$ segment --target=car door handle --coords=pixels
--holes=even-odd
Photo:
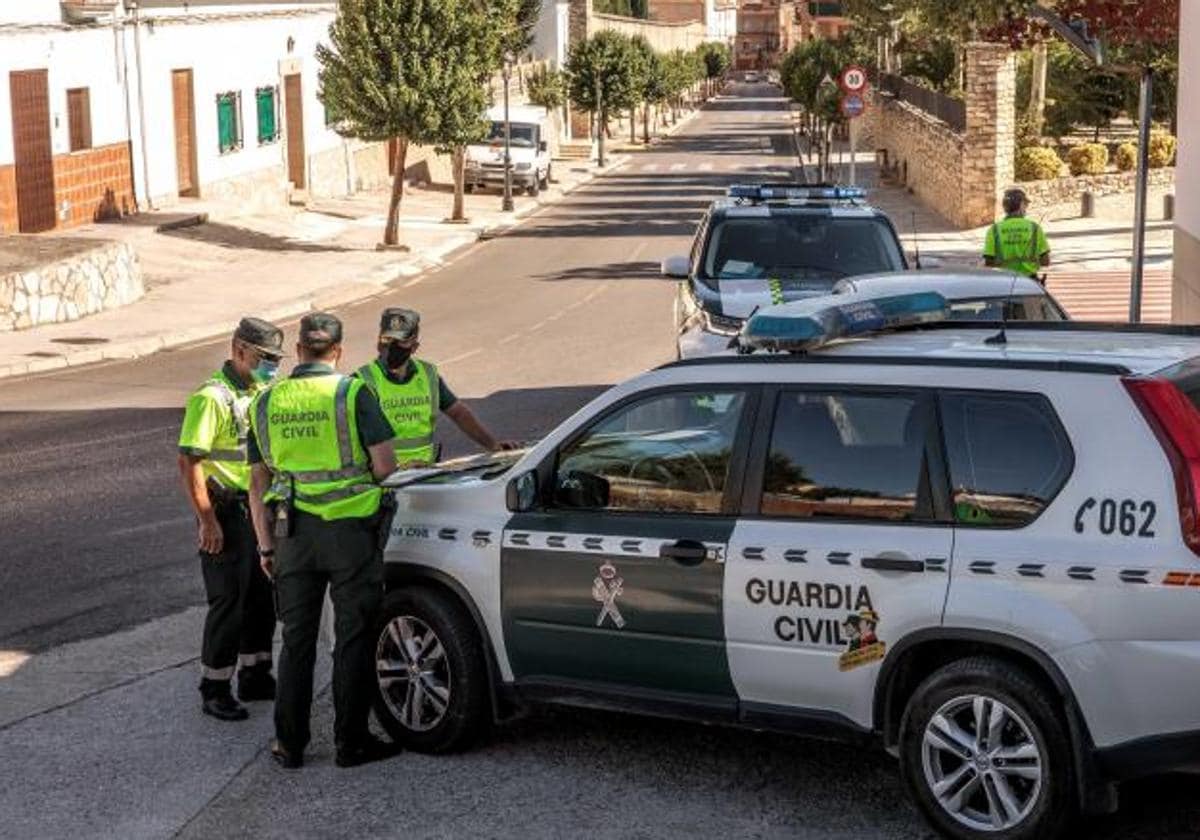
[[[689,566],[700,565],[708,556],[708,548],[702,543],[695,540],[679,540],[674,543],[665,543],[660,547],[659,558],[670,559],[682,565]]]
[[[923,572],[925,568],[924,561],[910,558],[888,557],[864,557],[861,561],[861,568],[885,571],[914,572]]]

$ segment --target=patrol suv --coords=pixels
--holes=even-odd
[[[680,280],[674,307],[678,357],[706,355],[724,350],[751,313],[760,308],[784,302],[829,294],[836,282],[848,276],[904,270],[908,265],[893,224],[883,212],[864,204],[865,191],[852,187],[763,184],[731,186],[727,196],[713,202],[698,226],[690,253],[665,259],[660,267],[663,276]]]
[[[946,300],[921,294],[898,299],[754,316],[742,334],[747,347],[800,351],[717,356],[674,363],[618,385],[586,406],[528,452],[508,460],[486,459],[393,477],[400,506],[386,554],[388,596],[377,642],[377,712],[390,733],[410,748],[433,753],[465,748],[484,727],[535,701],[598,706],[776,731],[878,738],[895,757],[912,798],[940,833],[955,838],[1062,837],[1075,814],[1113,811],[1121,779],[1200,766],[1200,330],[1052,322],[999,325],[944,321]]]

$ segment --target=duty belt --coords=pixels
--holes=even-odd
[[[226,505],[240,503],[248,502],[248,492],[239,489],[229,488],[210,476],[206,483],[210,501],[216,505]]]

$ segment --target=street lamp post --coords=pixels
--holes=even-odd
[[[513,59],[511,53],[505,53],[502,65],[504,104],[504,174],[502,212],[512,212],[514,208],[512,190],[511,129],[509,107],[509,85],[511,76]]]
[[[604,112],[602,98],[602,85],[600,76],[597,72],[594,85],[595,89],[596,115],[598,146],[598,166],[602,168],[605,166],[605,127]]]

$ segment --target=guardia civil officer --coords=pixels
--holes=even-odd
[[[458,400],[442,378],[434,364],[414,356],[419,346],[420,315],[415,311],[403,308],[388,308],[382,312],[376,359],[359,368],[355,375],[375,393],[395,435],[393,443],[397,464],[427,464],[436,460],[434,433],[437,413],[444,413],[470,438],[486,451],[514,448],[512,443],[500,441],[481,423],[468,406]]]
[[[222,720],[233,721],[247,719],[248,711],[232,696],[231,681],[237,665],[238,697],[245,702],[274,699],[276,686],[271,671],[275,616],[270,583],[259,566],[248,502],[251,469],[247,458],[248,410],[252,397],[274,377],[281,357],[283,333],[273,325],[258,318],[243,318],[234,332],[229,359],[189,397],[180,435],[178,463],[185,493],[197,518],[201,568],[207,596],[208,609],[204,625],[201,656],[202,712]]]
[[[378,483],[396,468],[391,443],[392,432],[373,395],[360,382],[335,371],[342,354],[342,323],[331,314],[315,313],[302,318],[297,352],[299,364],[290,375],[258,394],[251,408],[251,431],[248,448],[252,466],[250,502],[263,570],[274,577],[282,639],[272,755],[283,767],[300,768],[309,739],[313,672],[321,611],[327,587],[333,601],[335,637],[333,676],[336,764],[345,768],[391,756],[399,750],[368,733],[368,716],[374,667],[372,631],[382,597],[383,565],[378,546],[382,489]]]
[[[985,238],[983,253],[985,265],[1004,268],[1038,280],[1038,268],[1050,265],[1050,249],[1044,230],[1037,222],[1026,218],[1029,202],[1023,190],[1015,188],[1007,191],[1003,198],[1004,219],[997,221],[989,228]]]

